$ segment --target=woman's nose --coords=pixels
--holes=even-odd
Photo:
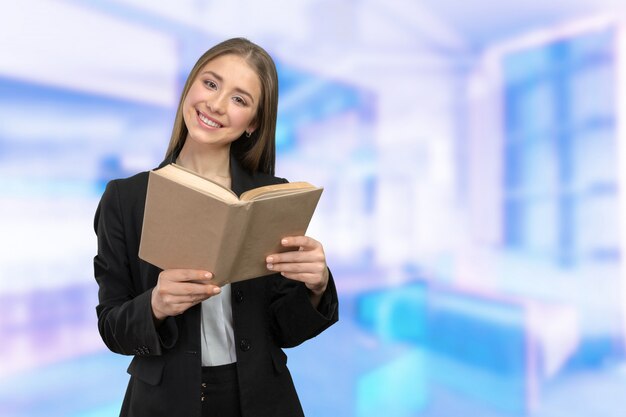
[[[207,105],[212,112],[219,114],[223,114],[225,110],[226,106],[226,99],[225,95],[221,94],[215,94],[210,97],[207,101]]]

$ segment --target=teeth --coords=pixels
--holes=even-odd
[[[222,127],[219,124],[207,118],[203,115],[200,113],[199,112],[199,117],[203,122],[209,126],[217,128]]]

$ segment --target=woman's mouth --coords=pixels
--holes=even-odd
[[[199,118],[203,123],[209,127],[215,128],[219,128],[223,126],[220,124],[208,118],[201,113],[199,112],[197,112],[197,114]]]

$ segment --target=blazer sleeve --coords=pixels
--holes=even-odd
[[[332,274],[329,269],[329,279],[328,284],[317,309],[310,303],[309,292],[304,283],[292,280],[276,275],[273,285],[273,295],[270,307],[270,311],[274,336],[281,347],[285,348],[297,346],[307,340],[316,336],[333,324],[338,321],[338,297]]]
[[[157,329],[152,316],[151,297],[152,288],[146,288],[140,277],[133,276],[129,258],[126,238],[131,217],[127,210],[123,211],[117,181],[112,181],[107,186],[96,212],[94,222],[98,245],[98,252],[94,259],[94,274],[99,287],[99,304],[96,308],[99,331],[104,342],[111,351],[122,354],[146,356],[162,354],[163,348],[170,348],[175,344],[178,336],[177,328],[174,319],[169,317]]]

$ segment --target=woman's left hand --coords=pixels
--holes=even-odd
[[[268,269],[280,273],[287,278],[303,282],[312,294],[312,302],[317,305],[315,298],[320,298],[326,289],[328,283],[329,275],[324,251],[321,243],[312,238],[305,236],[297,236],[293,237],[286,237],[281,240],[281,244],[286,247],[300,248],[296,250],[269,255],[266,259]]]

